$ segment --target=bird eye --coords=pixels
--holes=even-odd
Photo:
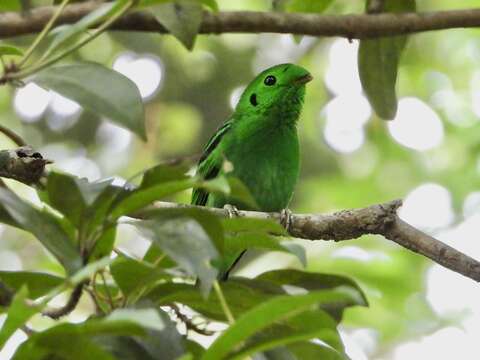
[[[270,75],[265,78],[264,83],[265,85],[270,86],[274,85],[276,83],[276,79],[275,76]]]
[[[255,92],[254,95],[253,93],[250,97],[250,103],[255,106],[259,105],[258,104]]]

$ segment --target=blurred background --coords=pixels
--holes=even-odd
[[[471,29],[432,32],[411,36],[401,62],[398,80],[399,108],[395,119],[387,123],[376,117],[362,92],[357,69],[358,42],[334,38],[295,37],[277,34],[198,36],[194,52],[188,52],[173,37],[142,33],[114,32],[102,35],[67,61],[96,61],[110,66],[135,81],[145,102],[148,142],[143,142],[129,132],[83,109],[75,102],[30,83],[21,88],[0,87],[0,122],[19,133],[42,154],[55,161],[54,168],[93,180],[113,176],[120,182],[163,160],[197,154],[214,131],[231,113],[245,85],[261,70],[278,63],[295,62],[309,69],[315,78],[308,86],[304,110],[299,124],[302,158],[302,173],[291,207],[294,212],[328,212],[351,207],[361,207],[398,198],[406,199],[400,214],[403,219],[480,261],[479,225],[480,221],[480,31]],[[370,307],[348,310],[341,331],[352,360],[453,359],[478,359],[480,324],[480,288],[474,282],[424,259],[378,236],[369,236],[346,242],[299,242],[307,248],[308,270],[348,275],[358,281],[369,299]],[[59,273],[60,268],[29,234],[0,225],[0,270],[48,270]],[[273,268],[302,266],[291,257],[270,253],[241,270],[240,274],[251,275]],[[148,243],[125,225],[120,232],[119,247],[131,254],[141,256]],[[418,0],[418,11],[478,7],[478,1],[456,0]],[[218,0],[221,10],[269,10],[272,2],[259,0],[241,1]],[[336,0],[326,13],[362,13],[362,1]],[[31,201],[38,202],[34,190],[9,180],[9,185]],[[24,335],[19,332],[0,354],[0,359],[7,359]],[[6,137],[0,136],[0,149],[15,147]],[[8,41],[20,46],[29,44],[31,36]],[[190,194],[183,193],[172,200],[188,203]],[[49,326],[48,319],[38,326]]]

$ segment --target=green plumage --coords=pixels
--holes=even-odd
[[[247,187],[262,211],[279,211],[287,207],[292,196],[299,172],[299,148],[296,125],[302,107],[305,91],[305,83],[312,79],[309,72],[301,67],[291,64],[281,64],[265,70],[252,81],[243,93],[233,114],[217,131],[207,144],[198,165],[197,173],[205,179],[210,179],[224,173],[226,168],[231,168],[227,174],[239,178]],[[247,209],[245,205],[215,194],[211,194],[201,189],[195,189],[192,195],[192,204],[216,207],[222,207],[226,204],[235,205],[239,209]]]

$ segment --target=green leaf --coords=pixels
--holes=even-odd
[[[222,254],[224,253],[224,232],[219,218],[203,208],[160,208],[148,212],[146,219],[152,219],[158,221],[167,221],[178,218],[189,218],[198,222],[213,242],[218,252]]]
[[[329,347],[322,344],[309,342],[297,342],[299,343],[289,344],[288,348],[296,357],[296,359],[311,359],[334,360],[349,360],[349,358],[345,355],[332,348]]]
[[[140,187],[144,189],[163,183],[178,180],[185,180],[189,178],[186,173],[189,169],[188,165],[184,163],[181,163],[176,165],[163,164],[159,164],[149,169],[144,173]]]
[[[367,39],[361,40],[358,52],[358,66],[361,83],[367,97],[373,108],[379,117],[387,120],[395,118],[397,110],[396,84],[398,67],[402,53],[407,41],[407,36],[396,36],[376,39]],[[385,1],[385,11],[390,12],[398,12],[415,11],[415,0],[400,1],[390,0]]]
[[[200,2],[192,0],[178,0],[149,7],[149,11],[153,14],[157,21],[162,25],[186,47],[187,49],[192,50],[195,42],[196,36],[200,28],[203,16],[203,10]]]
[[[0,11],[18,11],[22,9],[21,4],[19,0],[1,0],[0,3]]]
[[[191,178],[183,180],[166,182],[161,184],[149,187],[145,189],[140,188],[134,191],[117,204],[111,214],[112,218],[116,219],[121,216],[130,214],[148,205],[157,200],[180,191],[188,189],[192,187],[196,184],[196,179]]]
[[[73,176],[59,173],[54,171],[49,173],[47,180],[47,184],[46,189],[48,197],[48,203],[63,214],[66,218],[70,220],[73,225],[78,226],[82,218],[83,212],[86,206],[85,202],[75,181]]]
[[[71,25],[65,25],[54,37],[50,45],[43,55],[45,59],[49,53],[50,54],[62,46],[68,43],[70,45],[74,38],[88,29],[92,26],[115,15],[126,4],[127,0],[115,0],[117,1],[104,4],[85,16],[75,23]]]
[[[26,271],[0,271],[0,280],[16,292],[20,290],[22,286],[26,285],[30,297],[34,299],[45,295],[54,288],[60,285],[64,282],[64,278],[54,275],[45,273]]]
[[[136,294],[140,291],[145,291],[154,286],[160,281],[164,281],[172,277],[160,269],[148,263],[139,261],[125,256],[118,256],[111,265],[110,268],[111,273],[115,281],[125,296],[129,297],[133,294]]]
[[[32,80],[41,86],[55,91],[77,102],[85,108],[97,114],[102,115],[139,135],[142,139],[146,139],[144,120],[144,110],[139,90],[133,82],[123,75],[96,63],[85,62],[68,65],[62,65],[50,67],[33,76]]]
[[[318,339],[327,344],[341,357],[344,350],[340,336],[336,328],[336,323],[328,314],[321,310],[306,311],[285,321],[280,324],[262,330],[262,332],[249,341],[242,347],[229,355],[229,359],[244,359],[250,355],[282,346],[299,342],[303,340]]]
[[[95,239],[95,242],[93,248],[90,253],[89,259],[96,260],[106,256],[109,256],[113,249],[115,244],[116,237],[117,231],[117,225],[113,225],[105,229],[104,229],[99,237]]]
[[[53,355],[58,355],[63,358],[74,359],[106,359],[110,360],[117,359],[112,354],[93,341],[94,336],[105,335],[128,336],[144,336],[148,334],[148,330],[152,330],[160,332],[166,328],[168,319],[160,315],[160,312],[154,309],[118,309],[102,319],[96,319],[88,320],[82,323],[76,324],[67,323],[52,327],[42,332],[34,334],[25,342],[19,348],[15,355],[14,359],[43,359]]]
[[[281,224],[274,220],[270,219],[259,219],[243,217],[234,217],[232,218],[227,218],[221,219],[221,221],[225,231],[230,232],[240,232],[253,231],[271,233],[277,235],[283,235],[287,236],[288,234],[285,229]]]
[[[72,286],[75,286],[88,279],[96,272],[101,270],[105,268],[113,262],[113,258],[106,257],[90,263],[83,267],[72,276],[68,279],[68,283]]]
[[[25,202],[14,193],[6,188],[0,188],[0,198],[1,206],[8,212],[11,217],[25,229],[33,234],[58,260],[62,264],[69,274],[72,274],[82,266],[82,259],[78,250],[71,239],[64,230],[57,219],[52,214],[37,209]]]
[[[285,252],[296,256],[303,265],[306,266],[306,255],[304,249],[300,245],[291,243],[291,241],[280,241],[283,239],[261,232],[242,232],[244,233],[239,233],[226,237],[225,243],[226,253],[234,256],[243,250],[251,248]]]
[[[118,360],[176,360],[185,352],[185,342],[182,336],[178,332],[175,325],[163,311],[157,311],[161,318],[161,325],[164,327],[160,330],[147,329],[146,333],[143,337],[133,336],[96,336],[95,341],[103,348],[113,353]]]
[[[247,187],[237,178],[230,176],[227,177],[228,184],[230,189],[228,193],[229,197],[230,198],[236,201],[238,201],[244,204],[248,207],[252,209],[257,209],[259,208],[253,196]]]
[[[143,297],[149,300],[160,306],[176,302],[184,304],[207,317],[214,320],[222,321],[226,321],[224,312],[216,296],[210,296],[207,300],[202,296],[196,286],[187,284],[169,283],[159,285],[154,288]],[[223,292],[230,309],[236,318],[257,305],[277,296],[285,294],[284,290],[279,287],[269,283],[255,280],[234,277],[221,284]]]
[[[176,1],[174,0],[140,0],[138,7],[147,7],[166,3]],[[219,8],[216,0],[191,0],[200,3],[201,4],[215,12],[219,10]]]
[[[239,348],[245,341],[255,334],[272,325],[283,322],[311,309],[315,305],[325,305],[335,303],[355,303],[359,301],[356,294],[346,289],[339,289],[335,290],[326,290],[316,291],[303,295],[293,295],[279,296],[265,302],[257,306],[241,316],[223,333],[222,333],[203,355],[202,360],[213,360],[230,358],[229,356],[234,350]]]
[[[0,56],[7,55],[19,56],[23,56],[23,51],[20,49],[12,45],[0,44]]]
[[[327,308],[325,308],[335,319],[340,320],[342,316],[345,306],[359,305],[362,306],[368,306],[367,300],[363,292],[357,284],[352,280],[346,277],[338,275],[314,273],[288,269],[276,270],[264,273],[258,276],[256,279],[273,283],[279,286],[283,286],[288,285],[303,288],[310,291],[321,290],[332,290],[336,288],[347,288],[351,292],[356,294],[356,298],[360,300],[353,304],[348,304],[342,303],[331,305]]]
[[[85,216],[86,209],[91,206],[95,201],[111,183],[112,179],[102,180],[91,183],[86,179],[80,178],[70,175],[53,171],[48,174],[46,190],[47,188],[48,203],[62,213],[77,227],[86,223],[89,217]],[[95,213],[97,208],[90,212]]]
[[[333,2],[333,0],[274,0],[273,3],[274,10],[286,11],[291,12],[316,13],[320,13],[326,10]]]
[[[192,276],[197,276],[200,281],[200,286],[204,295],[206,296],[216,278],[218,271],[212,265],[212,261],[219,258],[219,254],[208,234],[198,222],[190,217],[178,217],[165,221],[164,219],[154,220],[146,220],[132,223],[142,232],[142,234],[156,244],[171,258],[175,261]]]
[[[28,319],[40,310],[38,307],[31,305],[27,305],[28,289],[24,286],[16,293],[8,310],[7,317],[0,331],[0,349],[2,349],[7,340],[12,336],[15,331],[26,323]]]

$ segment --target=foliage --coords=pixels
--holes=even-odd
[[[150,205],[161,198],[185,202],[188,190],[198,187],[231,195],[255,206],[247,189],[235,179],[202,180],[189,175],[189,164],[169,165],[158,161],[195,152],[228,113],[225,92],[243,84],[265,46],[278,55],[290,38],[239,38],[238,44],[227,36],[205,39],[197,36],[204,11],[219,11],[216,0],[119,0],[107,3],[74,24],[48,27],[42,36],[0,43],[0,57],[7,63],[2,81],[14,86],[30,81],[77,102],[85,111],[70,129],[58,131],[46,118],[21,130],[36,145],[64,144],[53,158],[63,151],[73,158],[78,147],[103,166],[106,173],[132,177],[121,186],[112,178],[92,181],[57,170],[49,171],[44,186],[36,189],[35,204],[25,199],[25,189],[9,182],[6,188],[0,187],[0,222],[6,225],[7,245],[26,258],[28,271],[0,271],[0,310],[6,317],[0,331],[0,345],[4,345],[16,331],[32,324],[37,331],[18,347],[13,359],[240,359],[246,357],[276,359],[348,359],[338,327],[373,327],[379,339],[379,352],[388,351],[392,342],[426,333],[442,324],[425,301],[424,260],[371,238],[317,249],[292,240],[278,223],[242,218],[220,219],[201,209],[153,209]],[[361,40],[358,53],[358,69],[364,92],[377,117],[392,119],[397,111],[397,94],[415,94],[433,105],[443,119],[448,137],[444,148],[425,153],[410,151],[393,142],[384,123],[376,117],[364,128],[368,141],[360,151],[337,155],[317,137],[324,123],[319,106],[332,96],[320,85],[307,94],[305,114],[299,127],[302,149],[304,155],[302,178],[292,206],[297,210],[318,212],[364,205],[404,195],[410,188],[426,179],[444,184],[452,190],[454,205],[458,210],[464,197],[477,186],[478,143],[474,130],[479,126],[474,114],[460,103],[455,111],[433,99],[443,87],[464,89],[476,66],[453,51],[448,56],[423,57],[452,46],[431,34],[421,38],[398,37]],[[128,77],[110,69],[111,53],[125,50],[160,55],[168,71],[161,98],[146,104],[140,90]],[[87,321],[43,324],[40,315],[50,307],[49,301],[62,295],[68,297],[80,284],[96,305],[87,309]],[[245,9],[316,13],[346,13],[363,11],[364,2],[283,0],[271,2],[272,10],[255,1],[245,2]],[[133,7],[150,12],[176,39],[129,33],[103,33],[110,24]],[[217,274],[223,272],[245,248],[274,254],[278,269],[252,276],[234,276],[225,282],[217,282]],[[303,39],[297,46],[300,61],[318,78],[324,77],[326,40]],[[99,138],[105,119],[139,136],[119,154],[122,131],[111,138]],[[127,228],[134,231],[134,240],[148,240],[148,251],[143,256],[121,249]],[[19,128],[9,108],[11,93],[0,93],[1,120],[13,128]],[[415,1],[385,1],[387,12],[415,11]],[[368,260],[351,259],[339,250],[349,246],[369,254]],[[221,333],[206,350],[195,334]],[[21,11],[19,1],[1,0],[0,11]],[[467,36],[454,43],[472,47],[474,54],[478,49]],[[296,269],[287,268],[281,261],[285,256]],[[220,3],[222,9],[235,3],[228,0]]]

